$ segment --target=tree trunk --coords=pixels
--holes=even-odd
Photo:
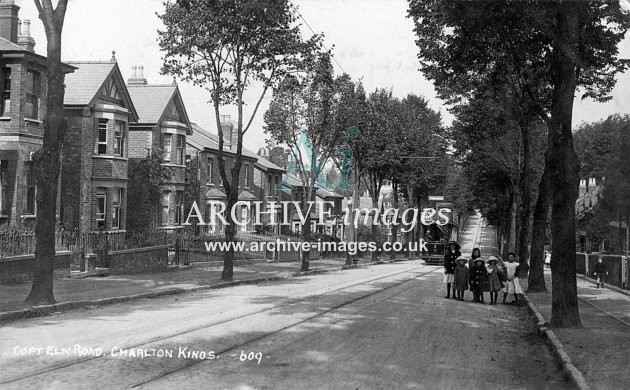
[[[552,240],[552,257],[551,261],[552,281],[552,311],[550,325],[557,327],[582,327],[578,309],[576,271],[575,202],[578,196],[579,170],[578,160],[573,146],[572,131],[572,116],[573,104],[576,87],[576,51],[579,19],[578,12],[579,3],[565,1],[558,4],[556,16],[556,29],[553,47],[552,73],[554,88],[549,129],[550,153],[549,165],[552,200],[552,220],[551,224]]]
[[[521,127],[521,133],[523,141],[523,164],[520,177],[520,210],[518,224],[517,249],[517,253],[521,269],[525,268],[525,271],[529,268],[528,259],[529,261],[529,236],[530,228],[531,206],[532,201],[530,184],[532,179],[531,164],[531,135],[527,124]],[[520,277],[526,277],[526,272],[523,273]]]
[[[379,226],[377,225],[378,221],[377,219],[378,213],[372,217],[371,232],[371,238],[373,242],[377,243],[379,242],[378,237],[378,230]],[[375,196],[373,192],[372,197],[372,208],[379,209],[378,200],[379,197],[378,192]],[[371,253],[371,262],[378,262],[378,255],[379,249],[377,244],[377,249]]]
[[[520,191],[518,187],[519,186],[515,186],[512,198],[512,201],[510,211],[510,227],[509,242],[508,246],[510,250],[516,253],[517,251],[517,244],[518,230],[517,232],[518,226],[517,227],[518,218],[517,218],[520,199]]]
[[[393,181],[392,185],[393,197],[393,208],[397,210],[399,206],[398,191],[398,185],[396,181]],[[398,229],[398,220],[394,219],[392,222],[391,235],[391,239],[390,241],[392,245],[397,241]],[[390,260],[395,262],[396,256],[396,252],[392,248],[390,255]]]
[[[547,292],[544,277],[544,268],[545,252],[544,247],[546,239],[547,221],[550,201],[548,188],[549,184],[547,180],[548,176],[547,169],[544,169],[539,185],[538,196],[534,210],[533,215],[532,238],[529,275],[528,278],[528,292]]]
[[[508,206],[504,212],[505,217],[504,220],[506,221],[503,227],[503,244],[502,253],[503,259],[507,259],[508,254],[510,251],[510,247],[512,231],[512,221],[513,212],[512,214],[514,202],[513,194],[508,194],[510,200]]]
[[[42,148],[35,153],[33,157],[37,186],[37,220],[35,230],[36,241],[35,264],[32,287],[26,301],[28,305],[55,304],[53,292],[53,278],[55,251],[56,211],[58,192],[58,182],[60,163],[60,156],[67,125],[63,110],[65,88],[64,87],[64,75],[61,62],[61,36],[64,14],[61,15],[61,21],[56,20],[55,15],[44,15],[40,9],[40,16],[46,28],[47,46],[47,106],[43,125],[44,131]]]
[[[354,223],[355,215],[355,210],[359,208],[360,194],[359,195],[360,187],[360,178],[357,169],[355,165],[354,174],[354,184],[352,200],[351,208],[348,211],[349,218],[347,228],[348,235],[346,243],[357,242],[357,227]],[[351,255],[349,249],[347,249],[346,256],[346,265],[352,265],[354,260],[358,255]]]
[[[307,213],[305,217],[305,223],[302,229],[302,237],[305,243],[310,241],[311,228],[310,217],[310,213]],[[310,250],[301,251],[302,258],[301,261],[301,271],[304,272],[309,271],[310,261]],[[303,213],[309,210],[307,201],[303,200],[301,203]],[[308,198],[308,195],[305,195],[305,199]]]
[[[238,200],[238,187],[234,192],[231,187],[227,194],[226,215],[226,221],[229,223],[224,227],[225,243],[236,242],[237,229],[235,223],[231,219],[230,215],[232,209]],[[234,248],[231,244],[223,255],[223,267],[221,279],[225,281],[229,281],[233,280],[234,260]]]

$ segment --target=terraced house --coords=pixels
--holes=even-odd
[[[184,204],[186,181],[186,139],[193,131],[177,84],[157,85],[149,85],[143,74],[143,66],[134,66],[127,87],[138,113],[138,120],[129,124],[128,153],[130,167],[127,214],[128,218],[128,229],[139,230],[156,227],[172,230],[181,228],[184,218]],[[165,180],[150,181],[150,173],[157,169],[169,171],[169,177]],[[156,160],[159,155],[159,167],[152,166]]]
[[[128,187],[128,134],[130,122],[137,122],[138,116],[113,53],[112,60],[104,62],[69,62],[77,70],[66,78],[66,92],[64,106],[64,113],[68,122],[68,129],[63,151],[62,166],[60,219],[67,229],[76,229],[82,232],[101,230],[125,230],[127,223],[127,214],[126,210]]]
[[[0,4],[0,90],[2,94],[0,101],[0,224],[18,228],[33,228],[37,214],[36,197],[37,191],[33,169],[32,154],[41,148],[43,140],[43,119],[45,115],[47,88],[46,78],[47,62],[46,57],[34,53],[35,41],[30,35],[30,23],[27,19],[20,23],[18,16],[19,7],[11,0],[2,0]],[[72,66],[64,63],[63,70],[67,75],[76,69]]]
[[[221,204],[226,204],[227,198],[219,170],[218,160],[219,156],[218,136],[210,133],[197,125],[193,123],[194,133],[187,141],[188,145],[191,173],[188,204],[196,201],[204,218],[204,222],[210,223],[211,206],[217,212],[222,208]],[[239,177],[239,201],[247,201],[254,202],[262,199],[255,195],[254,169],[258,159],[256,155],[250,151],[243,149],[243,161]],[[229,170],[234,166],[236,147],[236,133],[233,125],[230,121],[228,116],[224,116],[222,124],[225,137],[224,153],[223,157],[228,171],[228,179],[230,179]],[[241,231],[254,231],[253,219],[255,212],[254,208],[241,207],[236,215],[243,220],[250,219],[250,224],[240,227]],[[216,226],[207,225],[203,230],[207,232],[223,232],[224,226],[218,218]]]

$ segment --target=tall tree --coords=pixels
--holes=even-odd
[[[578,177],[578,165],[574,150],[571,131],[573,100],[578,88],[582,90],[584,96],[600,101],[608,99],[615,82],[615,74],[627,69],[629,61],[618,58],[618,45],[630,25],[630,21],[621,12],[618,2],[613,0],[557,1],[528,0],[515,2],[507,0],[474,2],[410,0],[410,15],[414,20],[423,72],[434,81],[440,94],[453,102],[467,98],[480,83],[492,83],[497,70],[506,75],[514,75],[516,83],[525,92],[533,106],[548,126],[548,150],[546,164],[549,174],[552,214],[552,274],[553,288],[551,325],[562,327],[581,326],[578,309],[575,268],[575,222],[574,205],[577,197]]]
[[[333,156],[333,161],[341,173],[342,180],[339,184],[337,191],[349,197],[352,201],[348,217],[349,221],[355,221],[359,203],[364,173],[361,169],[362,163],[366,155],[365,145],[362,141],[362,132],[366,129],[368,121],[368,106],[366,94],[361,81],[354,82],[348,77],[338,79],[338,90],[339,96],[338,107],[335,112],[335,131],[339,134],[346,133],[347,137],[337,149],[338,153]],[[358,228],[353,222],[346,226],[345,235],[346,242],[356,242],[358,238]],[[357,254],[352,254],[349,248],[346,254],[346,265],[352,265]]]
[[[450,169],[452,161],[448,156],[447,151],[448,146],[445,128],[442,125],[441,115],[429,107],[428,102],[424,97],[412,94],[408,94],[397,107],[398,125],[390,135],[390,147],[388,151],[389,163],[392,167],[392,180],[396,185],[403,196],[408,202],[410,207],[423,208],[422,202],[429,194],[445,194],[447,182],[446,178]],[[417,224],[413,230],[407,233],[407,242],[419,239],[422,232],[422,224]]]
[[[308,241],[311,233],[311,210],[317,189],[325,185],[325,165],[332,158],[341,139],[341,134],[335,124],[334,119],[339,100],[337,90],[339,79],[335,80],[330,53],[323,52],[300,74],[289,74],[274,90],[271,104],[264,116],[265,122],[264,130],[276,143],[288,146],[291,152],[291,164],[287,167],[288,174],[295,174],[301,183],[301,211],[305,217],[301,232],[303,238]],[[306,272],[309,268],[309,251],[303,251],[301,269]],[[348,75],[343,75],[340,79],[348,79]]]
[[[392,140],[393,135],[401,130],[401,116],[400,101],[392,96],[392,90],[378,89],[368,97],[368,123],[361,133],[361,137],[357,140],[361,145],[364,152],[363,158],[357,161],[359,170],[364,172],[363,179],[372,201],[372,210],[379,209],[379,199],[383,184],[392,177],[393,160],[391,157],[395,155],[396,146],[394,142],[383,143],[383,139]],[[378,211],[371,218],[371,233],[372,241],[379,243],[379,218]],[[378,251],[372,251],[372,261],[377,261]]]
[[[31,291],[26,299],[26,303],[33,305],[54,303],[53,286],[53,278],[55,251],[56,209],[58,193],[58,182],[60,166],[60,157],[67,126],[63,111],[65,90],[63,65],[61,61],[61,53],[62,33],[67,5],[67,0],[59,0],[54,8],[51,0],[34,0],[39,16],[43,23],[47,41],[47,107],[43,125],[44,131],[42,148],[35,153],[33,157],[37,186],[37,201],[38,213],[35,231],[36,239],[35,262],[34,276]]]
[[[214,110],[215,120],[219,137],[219,153],[218,162],[220,174],[227,194],[227,210],[231,211],[238,200],[240,172],[242,165],[242,147],[243,137],[251,127],[260,105],[269,88],[274,86],[288,74],[302,68],[320,46],[321,36],[316,35],[305,41],[301,35],[296,13],[288,0],[166,0],[164,13],[160,17],[166,28],[159,32],[159,45],[164,54],[163,72],[176,76],[208,90]],[[225,138],[221,124],[221,110],[227,105],[235,105],[237,110],[237,139],[234,165],[228,170],[223,159]],[[223,280],[231,280],[233,276],[234,253],[232,246],[224,255]],[[233,220],[225,228],[226,241],[234,241],[236,236],[236,226]],[[255,102],[247,116],[244,111],[246,101]],[[248,100],[244,95],[253,89],[257,95]],[[262,86],[261,90],[249,88],[254,81]]]

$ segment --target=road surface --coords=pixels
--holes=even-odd
[[[457,301],[444,299],[441,267],[423,265],[420,261],[409,261],[289,279],[285,281],[236,287],[88,309],[6,324],[0,328],[0,388],[7,389],[172,389],[176,388],[233,389],[359,389],[486,388],[562,388],[564,381],[548,348],[536,335],[532,319],[524,308],[482,305]]]

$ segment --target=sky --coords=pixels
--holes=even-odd
[[[368,92],[378,88],[391,88],[394,95],[402,98],[411,92],[428,98],[432,108],[442,113],[445,125],[449,125],[453,118],[447,111],[447,107],[437,98],[432,84],[420,73],[412,21],[406,17],[407,0],[294,0],[306,22],[317,33],[324,33],[326,47],[332,47],[337,63],[335,67],[336,74],[347,73],[355,80],[362,80]],[[162,26],[157,14],[163,11],[162,0],[69,0],[63,34],[62,57],[63,61],[87,61],[110,60],[113,49],[125,80],[129,77],[132,65],[144,65],[144,77],[151,83],[172,83],[172,77],[160,75],[162,57],[157,41],[157,31]],[[627,114],[630,110],[630,73],[620,75],[611,102],[598,103],[576,99],[574,107],[574,124],[596,121],[615,113]],[[213,109],[209,103],[209,95],[204,89],[178,81],[189,118],[211,132],[216,132]],[[32,20],[31,30],[36,42],[35,52],[45,55],[46,43],[44,29],[32,0],[15,0],[21,6],[20,18]],[[265,144],[263,115],[271,99],[269,91],[244,139],[244,145],[255,152]],[[620,47],[621,56],[630,56],[630,40],[626,39]],[[247,96],[251,107],[261,89],[255,86]],[[229,106],[224,113],[235,116],[236,110]],[[311,35],[310,29],[304,26],[304,34]]]

